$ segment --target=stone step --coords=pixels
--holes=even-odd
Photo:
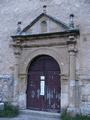
[[[26,114],[31,116],[31,118],[34,118],[36,120],[36,118],[40,120],[60,120],[60,113],[56,113],[46,112],[40,111],[26,110],[21,110],[21,112],[23,115]]]

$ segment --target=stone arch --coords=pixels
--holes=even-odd
[[[49,48],[39,48],[41,49],[37,49],[31,52],[29,52],[27,53],[25,58],[22,62],[20,69],[20,73],[23,74],[21,73],[27,74],[28,68],[29,65],[32,60],[36,57],[40,55],[48,55],[54,58],[57,62],[58,63],[61,70],[61,74],[63,70],[63,67],[61,63],[62,63],[62,62],[59,56],[58,52],[53,49]]]

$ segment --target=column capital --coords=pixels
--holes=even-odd
[[[78,50],[76,49],[70,49],[67,51],[71,54],[69,55],[75,55],[76,52],[77,54]]]
[[[14,48],[14,54],[16,58],[19,58],[22,52],[22,49],[20,48]]]
[[[75,38],[75,36],[71,35],[70,35],[68,40],[67,41],[67,45],[74,44],[74,46],[77,42]]]
[[[77,53],[76,44],[77,42],[75,36],[71,35],[73,36],[69,36],[69,39],[67,41],[68,48],[68,52],[71,54],[72,53]]]
[[[75,44],[69,44],[68,47],[68,51],[70,54],[73,53],[77,53],[77,50]]]
[[[75,38],[75,36],[74,35],[70,35],[69,38],[69,40],[74,40]]]

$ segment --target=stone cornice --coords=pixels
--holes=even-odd
[[[30,44],[32,45],[28,44],[30,45],[26,44],[20,44],[22,45],[18,44],[20,45],[16,44],[12,44],[13,47],[18,48],[18,47],[22,48],[26,48],[39,47],[45,47],[58,46],[62,46],[67,44],[64,42],[60,42],[58,43],[52,43],[40,44]]]
[[[32,40],[39,39],[39,40],[44,38],[44,39],[48,38],[52,38],[63,37],[69,37],[70,35],[74,36],[78,36],[80,33],[78,29],[73,29],[75,30],[71,30],[60,32],[49,33],[39,34],[25,35],[20,35],[10,36],[12,37],[14,41],[23,41],[21,42]]]

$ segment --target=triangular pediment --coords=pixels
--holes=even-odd
[[[44,13],[41,14],[35,19],[27,26],[21,31],[21,34],[27,35],[36,34],[51,33],[56,32],[60,32],[69,30],[69,27],[64,23],[58,20],[53,17],[51,17],[51,16]]]

